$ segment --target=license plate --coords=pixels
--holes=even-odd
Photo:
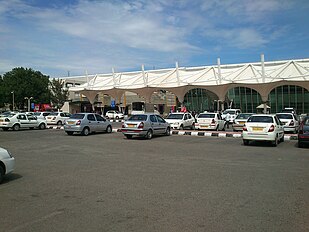
[[[68,124],[72,125],[76,123],[73,121],[68,121],[67,124]]]
[[[202,128],[208,128],[208,125],[201,125]]]
[[[136,126],[133,124],[128,124],[127,126],[131,128]]]
[[[4,122],[4,120],[2,119],[0,119],[0,122]]]
[[[244,125],[246,123],[243,121],[239,121],[240,126],[241,125]]]
[[[263,131],[263,127],[253,127],[252,130],[255,131]]]

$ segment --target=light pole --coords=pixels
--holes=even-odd
[[[14,91],[10,92],[12,93],[12,103],[13,101],[12,111],[14,111],[15,107],[14,93]]]
[[[24,99],[28,100],[28,112],[30,112],[30,102],[32,98],[33,100],[33,97],[25,97]]]

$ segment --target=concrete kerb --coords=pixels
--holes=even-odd
[[[179,131],[173,130],[172,133],[174,135],[182,135],[187,136],[185,135],[194,136],[219,137],[240,138],[242,138],[242,137],[241,133],[229,132],[213,132],[191,131]],[[297,135],[285,135],[284,138],[286,140],[298,140]]]
[[[190,131],[176,130],[172,130],[171,133],[171,135],[190,136],[210,137],[219,137],[238,138],[242,138],[242,137],[241,133],[229,132],[221,132],[197,131]],[[287,140],[298,140],[297,135],[284,135],[284,139]],[[64,129],[63,126],[49,126],[46,128],[51,129]],[[116,128],[112,129],[112,132],[120,132],[122,131],[121,128]]]

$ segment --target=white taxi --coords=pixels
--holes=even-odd
[[[277,113],[276,115],[284,125],[284,131],[289,132],[297,133],[299,128],[299,123],[298,119],[297,119],[295,114],[291,113]]]
[[[106,117],[110,119],[122,119],[124,118],[124,114],[118,111],[115,111],[111,110],[106,112]]]
[[[51,112],[50,114],[46,116],[47,124],[54,124],[60,126],[64,124],[66,120],[70,118],[71,114],[70,114],[66,112]]]
[[[244,145],[248,145],[250,141],[271,141],[273,145],[273,146],[277,146],[279,141],[282,142],[284,141],[284,131],[282,123],[280,121],[276,115],[259,114],[255,114],[255,115],[250,116],[243,128],[242,136]]]
[[[225,130],[225,120],[222,119],[220,114],[216,113],[203,113],[199,114],[196,120],[198,121],[195,124],[195,128],[199,130],[199,129],[214,130]]]
[[[181,130],[185,128],[195,129],[195,118],[189,113],[179,112],[181,113],[173,113],[169,114],[165,121],[169,123],[173,129],[177,129]]]
[[[31,129],[36,128],[41,129],[45,129],[47,125],[46,120],[41,118],[37,118],[36,116],[30,114],[22,113],[12,113],[10,114],[6,114],[5,116],[1,116],[0,119],[0,128],[5,131],[11,129],[15,131],[19,130],[21,128],[27,128]]]

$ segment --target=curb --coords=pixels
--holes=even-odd
[[[107,121],[114,122],[124,122],[126,120],[122,119],[117,120],[115,119],[110,119]]]
[[[175,135],[184,135],[195,136],[220,137],[241,138],[243,138],[242,137],[241,133],[225,132],[213,132],[189,131],[172,131],[172,134]],[[284,135],[284,139],[287,140],[298,140],[298,136],[296,135]]]
[[[238,138],[242,138],[242,137],[241,133],[229,132],[213,132],[195,131],[186,131],[172,130],[171,133],[171,135],[193,136],[208,137],[219,137]],[[284,139],[287,140],[298,140],[298,136],[296,135],[284,135]],[[58,129],[62,130],[64,129],[63,126],[48,126],[47,129]],[[112,132],[122,132],[122,129],[120,128],[116,128],[112,129]]]

